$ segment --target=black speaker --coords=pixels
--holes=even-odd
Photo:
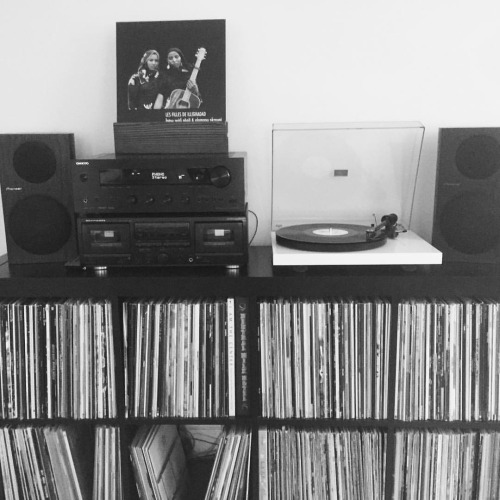
[[[454,262],[500,263],[500,128],[444,128],[439,130],[437,171],[432,244],[443,253],[443,261]]]
[[[66,262],[76,256],[76,235],[73,211],[71,175],[71,159],[75,158],[74,138],[73,134],[0,134],[0,179],[8,256],[9,264],[25,264],[59,262]]]

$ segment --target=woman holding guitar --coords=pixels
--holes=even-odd
[[[174,108],[181,109],[198,108],[201,103],[201,96],[196,82],[196,78],[199,66],[206,53],[205,49],[199,49],[197,55],[197,61],[195,65],[188,63],[184,55],[180,49],[176,48],[170,48],[167,54],[167,69],[164,75],[164,79],[162,88],[160,93],[167,99],[164,108]]]

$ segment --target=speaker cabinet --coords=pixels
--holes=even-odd
[[[66,262],[76,256],[76,232],[72,205],[71,164],[70,160],[75,157],[74,138],[73,134],[1,134],[0,139],[0,179],[9,264],[25,264],[59,262]]]
[[[500,261],[500,128],[442,128],[439,133],[436,190],[432,244],[443,252],[443,262],[458,262],[496,263]]]

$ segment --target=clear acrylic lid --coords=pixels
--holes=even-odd
[[[424,126],[418,122],[376,122],[368,123],[274,124],[272,134],[272,165],[273,169],[272,206],[272,230],[296,224],[323,223],[349,223],[367,225],[380,220],[383,215],[394,213],[398,215],[398,221],[409,230],[421,148],[424,134]]]

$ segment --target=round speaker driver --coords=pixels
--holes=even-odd
[[[31,183],[38,184],[46,182],[54,176],[57,166],[57,161],[55,152],[46,144],[40,141],[28,141],[20,145],[15,152],[13,158],[13,163],[14,169],[21,179]]]
[[[33,195],[19,201],[10,212],[8,219],[8,228],[14,242],[26,252],[37,255],[47,255],[60,250],[68,241],[71,235],[72,227],[71,218],[66,208],[57,200],[51,197],[42,195]]]

